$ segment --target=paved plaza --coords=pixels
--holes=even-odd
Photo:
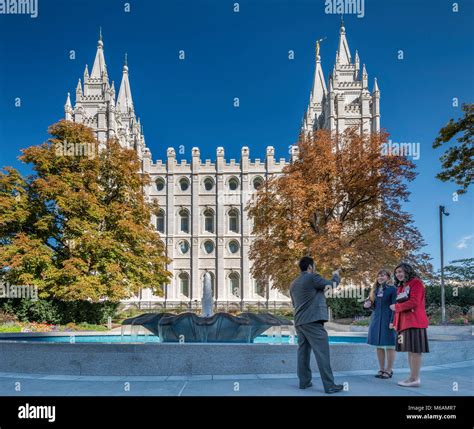
[[[302,391],[298,387],[298,381],[295,374],[210,375],[188,376],[82,376],[0,373],[0,395],[13,396],[325,396],[318,373],[313,375],[313,387]],[[407,378],[408,369],[396,369],[392,379],[382,380],[374,377],[375,370],[345,371],[335,372],[336,382],[345,384],[347,390],[332,396],[474,396],[474,361],[466,361],[450,364],[424,367],[421,374],[422,384],[420,388],[404,388],[397,385],[397,381]]]

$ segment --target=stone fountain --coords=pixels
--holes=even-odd
[[[213,310],[214,302],[212,294],[212,284],[210,275],[207,271],[203,278],[202,314],[200,316],[190,312],[183,313],[178,315],[170,313],[148,313],[123,321],[122,325],[142,326],[158,336],[162,342],[235,343],[253,343],[254,339],[273,326],[291,326],[292,322],[268,313],[242,313],[237,316],[222,312],[214,314]]]

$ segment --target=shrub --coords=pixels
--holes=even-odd
[[[449,323],[455,325],[469,325],[470,322],[469,321],[466,317],[459,317],[457,318],[456,318],[449,320]]]
[[[358,298],[345,298],[331,297],[327,298],[327,302],[332,311],[333,318],[337,319],[344,318],[352,318],[360,316],[367,316],[367,311],[363,307],[363,303],[358,300]]]
[[[258,306],[249,304],[245,306],[244,309],[245,312],[258,313],[259,311],[259,310]]]
[[[56,323],[60,323],[61,318],[57,308],[54,305],[53,301],[40,299],[36,300],[26,299],[17,299],[4,299],[0,300],[0,306],[3,310],[14,314],[22,322]]]
[[[370,322],[370,317],[362,317],[358,318],[352,322],[352,325],[359,326],[369,326]]]
[[[122,321],[129,318],[132,318],[141,314],[143,314],[143,311],[138,309],[137,307],[132,305],[133,306],[131,306],[116,313],[115,316],[114,321]]]
[[[294,313],[293,309],[289,308],[288,309],[284,308],[281,308],[272,313],[274,314],[274,315],[282,317],[291,319],[294,317]]]
[[[240,307],[239,305],[235,304],[230,304],[228,307],[228,313],[233,315],[237,315],[241,312]]]
[[[462,308],[464,314],[466,314],[470,307],[474,305],[474,287],[466,286],[456,288],[447,284],[445,287],[445,296],[446,306],[453,305]],[[441,290],[440,286],[433,285],[433,286],[426,286],[426,307],[430,307],[434,303],[438,308],[441,304]]]
[[[85,301],[63,301],[52,299],[43,299],[33,300],[32,299],[0,299],[0,310],[15,315],[21,322],[35,322],[55,324],[66,324],[71,322],[78,323],[84,322],[94,324],[102,324],[107,322],[107,318],[115,315],[119,304],[113,302],[107,301],[96,303]]]
[[[13,324],[19,321],[15,314],[10,313],[0,310],[0,325],[5,324]]]
[[[426,312],[430,322],[430,324],[439,324],[441,321],[441,308],[435,304],[431,304],[431,305],[427,307]],[[454,305],[446,305],[446,319],[450,321],[455,319],[466,318],[463,314],[463,310],[461,307]]]

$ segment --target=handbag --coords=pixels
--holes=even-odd
[[[406,287],[405,287],[404,291],[397,294],[396,301],[396,303],[402,303],[408,300],[409,298],[410,291],[410,287],[408,286]]]

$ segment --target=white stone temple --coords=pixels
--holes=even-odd
[[[199,305],[201,299],[204,274],[210,272],[214,299],[217,305],[228,303],[278,306],[288,304],[289,297],[271,288],[271,284],[260,284],[253,279],[250,272],[251,264],[248,254],[252,239],[252,226],[244,209],[251,195],[272,175],[280,174],[287,163],[298,156],[296,145],[288,162],[285,158],[276,159],[273,146],[267,147],[265,159],[250,159],[249,147],[242,147],[240,161],[225,159],[224,148],[217,147],[215,160],[201,160],[199,148],[192,148],[192,160],[178,162],[174,148],[167,149],[167,159],[153,162],[151,153],[145,142],[140,121],[136,114],[130,85],[128,64],[126,58],[120,87],[117,98],[113,81],[110,85],[104,53],[104,45],[100,34],[92,72],[86,66],[82,82],[78,81],[74,108],[68,93],[64,119],[87,125],[96,132],[99,143],[115,136],[124,147],[135,149],[141,161],[142,170],[150,175],[153,184],[145,191],[147,198],[158,201],[161,211],[152,221],[166,245],[167,253],[172,260],[168,267],[173,274],[170,284],[164,285],[164,297],[153,296],[150,289],[143,289],[140,295],[130,300],[144,303]],[[318,41],[316,45],[315,74],[309,102],[302,124],[302,132],[309,133],[318,129],[328,129],[340,133],[348,127],[356,127],[362,132],[378,132],[380,128],[380,93],[375,79],[372,92],[368,89],[368,76],[364,64],[361,68],[357,50],[352,60],[343,24],[341,24],[336,60],[327,87],[322,68]]]
[[[340,31],[339,44],[332,72],[329,76],[328,86],[329,90],[327,88],[321,64],[319,42],[316,43],[316,63],[313,84],[309,104],[303,119],[302,131],[307,133],[319,129],[327,129],[341,134],[346,128],[355,127],[360,131],[367,133],[380,132],[380,92],[375,78],[372,93],[368,89],[368,75],[364,64],[360,68],[360,60],[357,50],[353,61],[351,55],[345,33],[345,28],[341,24]]]

